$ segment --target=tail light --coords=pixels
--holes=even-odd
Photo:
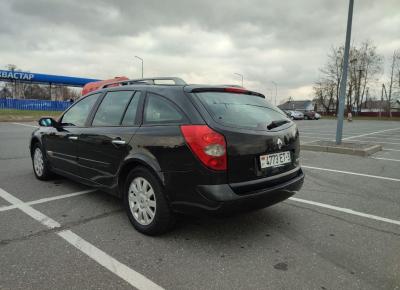
[[[182,125],[181,128],[182,133],[187,143],[191,149],[193,153],[197,156],[204,165],[214,170],[227,170],[227,163],[226,144],[224,136],[214,131],[206,125]]]

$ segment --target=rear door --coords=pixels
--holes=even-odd
[[[262,97],[244,93],[212,91],[195,93],[200,102],[204,113],[208,115],[207,122],[212,128],[225,136],[227,144],[228,166],[228,179],[230,183],[249,181],[286,172],[296,168],[298,162],[299,146],[297,126],[287,118],[286,114],[276,107],[272,105]]]
[[[78,145],[78,157],[81,176],[93,182],[107,186],[111,186],[122,161],[129,153],[131,149],[130,142],[140,125],[138,118],[138,109],[141,98],[141,91],[124,90],[122,91],[111,91],[106,94],[93,117],[90,127],[84,128],[80,133]]]

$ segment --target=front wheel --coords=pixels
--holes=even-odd
[[[125,208],[128,216],[135,229],[144,234],[149,235],[158,235],[166,232],[171,229],[175,221],[175,217],[170,208],[164,193],[163,187],[157,178],[147,169],[143,167],[139,167],[132,170],[129,174],[125,182],[124,199]]]
[[[47,180],[51,178],[52,177],[52,173],[50,170],[48,163],[46,159],[42,148],[39,143],[36,143],[33,148],[32,154],[32,158],[33,170],[36,177],[40,180]]]

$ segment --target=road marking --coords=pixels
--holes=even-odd
[[[385,158],[381,157],[370,157],[373,159],[383,160],[392,161],[400,162],[400,160],[396,159]]]
[[[38,128],[39,126],[32,125],[20,123],[14,122],[11,124],[19,125],[23,126],[30,127]]]
[[[360,142],[358,143],[367,144],[383,144],[396,145],[400,145],[400,143],[388,142],[383,141],[365,140],[352,139],[351,141]],[[326,141],[336,141],[333,139],[326,138],[322,138],[307,136],[300,136],[300,139],[315,139],[316,141],[321,140]],[[343,139],[344,141],[344,138]]]
[[[87,190],[73,193],[55,196],[53,197],[45,198],[28,202],[23,203],[23,204],[32,205],[43,203],[56,200],[72,197],[81,195],[89,193],[96,191],[95,189],[90,189],[92,190]],[[5,211],[11,210],[17,208],[18,208],[19,204],[14,204],[12,205],[0,207],[0,212]]]
[[[319,138],[319,136],[325,137],[330,136],[334,137],[335,133],[308,133],[300,132],[300,137],[303,138]],[[376,137],[366,136],[361,138],[373,139],[388,140],[400,141],[400,138],[392,138],[380,136]],[[350,134],[342,134],[345,135],[352,137],[351,136]]]
[[[112,257],[106,253],[99,249],[69,230],[65,230],[58,233],[58,235],[64,239],[72,245],[109,270],[114,273],[127,282],[138,289],[164,289],[148,279],[139,273],[133,270]]]
[[[141,274],[137,272],[115,259],[69,230],[64,230],[57,233],[58,237],[59,236],[79,250],[110,271],[121,278],[134,287],[138,289],[164,289]],[[16,205],[20,210],[50,229],[54,229],[62,226],[56,221],[36,210],[26,203],[0,188],[0,196],[12,205]]]
[[[400,141],[400,138],[393,138],[385,137],[377,136],[379,137],[364,136],[366,137],[362,137],[360,138],[374,139],[387,140],[391,140]]]
[[[383,132],[391,131],[396,130],[400,130],[400,128],[391,128],[393,129],[389,129],[377,131],[369,133],[359,135],[348,137],[343,138],[342,140],[347,140],[360,137],[376,134]]]
[[[337,170],[333,169],[322,168],[310,166],[303,165],[300,167],[304,168],[313,169],[317,170],[333,172],[345,174],[360,176],[373,178],[387,180],[398,182],[400,182],[400,179],[387,177],[382,176],[378,176],[360,173],[354,172]]]
[[[294,201],[298,202],[317,206],[346,213],[371,219],[397,225],[400,225],[400,221],[382,217],[352,210],[352,209],[345,208],[334,206],[327,204],[312,201],[291,197],[288,199]]]
[[[382,144],[400,145],[400,143],[389,142],[381,141],[364,140],[352,139],[352,141],[354,141],[364,143]]]
[[[400,153],[400,150],[395,149],[391,149],[385,148],[381,150],[386,151],[399,151]]]
[[[311,139],[326,140],[332,140],[334,139],[326,138],[315,137],[309,136],[300,136],[300,139]]]

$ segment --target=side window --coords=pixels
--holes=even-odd
[[[144,123],[150,124],[155,123],[183,123],[186,119],[171,102],[164,98],[150,93],[148,96],[147,102],[144,114]]]
[[[132,91],[116,91],[107,93],[99,107],[93,120],[92,126],[115,126],[120,124],[123,115],[125,111],[125,109],[129,102],[133,93]]]
[[[61,121],[62,125],[67,126],[74,126],[81,127],[85,125],[85,122],[93,106],[97,100],[101,93],[97,93],[86,97],[73,105],[63,116]]]
[[[135,124],[135,120],[136,118],[138,105],[141,94],[141,92],[136,92],[130,102],[124,116],[122,123],[123,126],[131,126]]]

